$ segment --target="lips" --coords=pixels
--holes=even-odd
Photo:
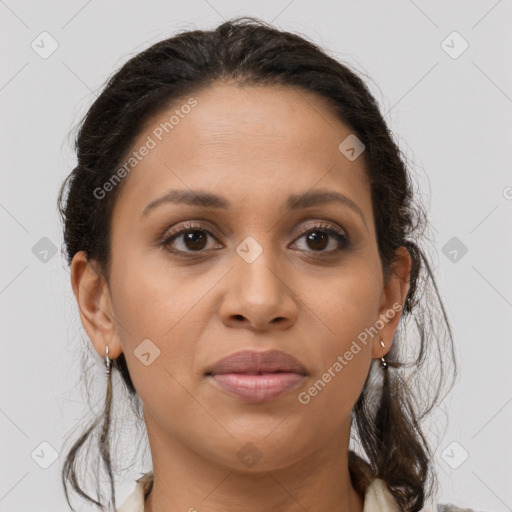
[[[308,373],[305,367],[293,356],[277,350],[272,350],[261,352],[246,350],[234,354],[220,360],[208,369],[205,374],[216,388],[245,402],[259,403],[275,399],[288,393],[302,384]]]
[[[205,373],[208,375],[216,375],[238,373],[250,374],[283,372],[307,375],[307,370],[297,359],[288,354],[278,350],[272,350],[261,352],[246,350],[231,355],[220,360],[210,367]]]

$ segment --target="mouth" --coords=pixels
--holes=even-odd
[[[288,393],[302,384],[308,374],[306,368],[293,356],[277,350],[272,350],[260,352],[246,350],[234,354],[220,360],[206,371],[205,375],[216,388],[245,402],[258,403],[276,399]]]
[[[213,383],[220,389],[229,394],[247,402],[258,403],[273,400],[285,394],[298,387],[306,377],[300,374],[284,372],[273,372],[275,373],[257,374],[242,374],[238,373],[230,374],[213,375],[209,376]]]

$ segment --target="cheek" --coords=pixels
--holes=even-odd
[[[155,272],[141,265],[136,269],[129,268],[125,263],[118,268],[117,278],[112,274],[112,295],[115,303],[116,315],[122,327],[118,330],[132,381],[145,407],[151,415],[171,430],[170,418],[179,417],[192,407],[190,397],[185,390],[190,388],[191,372],[194,368],[194,356],[198,346],[193,342],[199,338],[206,320],[204,316],[206,303],[201,300],[216,281],[215,276],[207,277],[202,280],[191,280],[187,278],[166,279],[161,272]],[[121,276],[130,276],[128,279]]]
[[[139,342],[146,338],[154,339],[157,344],[166,346],[177,338],[176,333],[184,323],[190,328],[197,324],[189,322],[190,317],[195,315],[203,297],[219,278],[219,272],[201,276],[195,275],[185,270],[176,268],[167,268],[164,264],[157,267],[149,265],[140,257],[137,261],[124,260],[112,274],[112,292],[116,309],[116,313],[121,323],[127,326],[128,333],[124,333],[125,340],[131,344]]]
[[[360,395],[369,371],[372,358],[372,336],[376,334],[370,329],[376,319],[372,311],[378,303],[373,295],[364,293],[347,295],[343,292],[338,295],[337,300],[330,300],[328,308],[324,308],[323,320],[329,324],[330,329],[323,329],[324,335],[315,335],[311,327],[309,333],[313,340],[315,349],[311,357],[320,362],[312,373],[307,387],[297,398],[311,427],[318,430],[328,430],[330,434],[334,434],[337,428],[349,418],[352,410]]]
[[[325,411],[329,411],[331,425],[337,424],[342,421],[349,415],[363,388],[371,363],[372,337],[376,335],[375,322],[377,321],[382,289],[378,286],[381,278],[370,266],[349,272],[340,272],[338,276],[323,284],[318,282],[315,295],[311,296],[306,305],[317,314],[319,321],[315,326],[304,327],[307,331],[315,348],[314,360],[320,361],[311,378],[311,384],[298,402],[315,412],[310,417],[325,416]]]
[[[323,335],[318,336],[318,340],[324,344],[324,352],[332,358],[333,351],[337,353],[346,351],[353,340],[359,338],[364,340],[364,333],[377,322],[382,295],[381,276],[376,267],[363,261],[339,270],[328,277],[314,282],[306,283],[301,294],[307,307],[316,314],[322,329]],[[332,362],[332,360],[324,360],[325,364]],[[315,293],[306,292],[314,288]]]
[[[345,352],[334,351],[330,359],[330,363],[317,375],[312,376],[307,387],[297,395],[298,412],[308,426],[308,431],[321,432],[323,438],[329,438],[339,432],[340,426],[349,424],[354,406],[360,395],[369,371],[371,359],[367,350],[363,347],[359,353],[351,355],[351,360],[346,359]]]
[[[126,258],[111,274],[111,290],[116,317],[119,321],[120,326],[118,330],[123,351],[136,389],[143,395],[145,388],[150,389],[158,382],[173,382],[173,386],[164,386],[168,393],[178,389],[173,377],[185,385],[194,368],[195,355],[198,349],[197,344],[214,309],[209,293],[225,272],[221,269],[204,275],[199,275],[177,269],[156,268],[140,263],[136,265]],[[150,356],[142,356],[148,352]]]

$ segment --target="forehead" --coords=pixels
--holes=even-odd
[[[200,188],[247,195],[253,190],[267,190],[271,194],[302,192],[315,186],[332,187],[356,197],[368,194],[363,156],[351,162],[339,150],[340,143],[352,134],[352,130],[336,117],[329,102],[315,94],[302,89],[285,86],[242,86],[226,83],[215,83],[210,86],[178,100],[161,111],[145,124],[132,149],[136,151],[145,146],[150,148],[129,172],[121,196],[126,196],[137,203],[139,210],[144,208],[142,202],[153,199],[167,188]]]

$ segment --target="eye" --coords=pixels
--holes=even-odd
[[[205,252],[209,250],[222,248],[223,246],[211,232],[211,231],[201,224],[196,222],[188,222],[165,233],[162,237],[161,244],[169,251],[176,254],[187,254]],[[317,222],[303,230],[301,234],[292,245],[297,246],[300,251],[332,254],[348,248],[349,244],[348,236],[340,229],[333,225]]]
[[[216,240],[215,236],[201,224],[193,223],[187,223],[176,230],[172,230],[166,234],[162,243],[169,251],[177,253],[184,252],[201,252],[205,250],[223,247],[222,244],[217,244],[212,246],[212,240]]]
[[[347,248],[350,243],[346,234],[338,228],[330,224],[316,223],[312,226],[309,226],[306,230],[302,231],[301,236],[296,240],[304,239],[304,244],[298,249],[308,252],[312,252],[333,253]]]

